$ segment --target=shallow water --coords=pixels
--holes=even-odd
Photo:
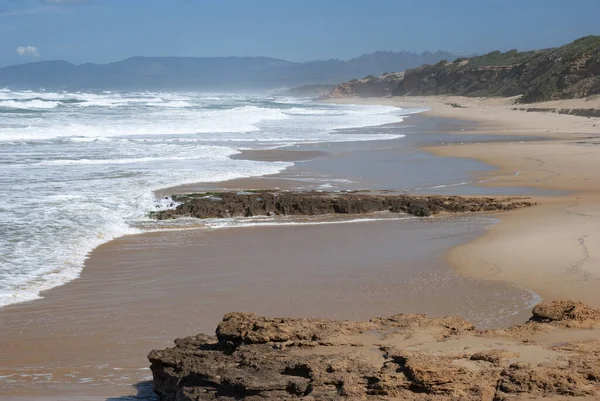
[[[299,179],[307,183],[307,187],[328,190],[359,190],[363,189],[386,190],[417,194],[462,195],[482,196],[499,195],[557,196],[564,193],[559,191],[541,190],[523,187],[493,187],[481,185],[501,178],[494,172],[494,167],[475,160],[436,156],[422,149],[427,146],[454,146],[465,143],[514,142],[544,140],[540,137],[514,137],[503,135],[477,134],[477,124],[472,122],[443,118],[414,115],[401,124],[393,124],[375,127],[363,128],[359,131],[377,134],[394,132],[404,134],[403,139],[393,139],[382,142],[342,143],[329,143],[317,145],[298,145],[293,149],[304,150],[326,150],[330,152],[329,156],[296,164],[277,176],[286,178]],[[360,130],[353,129],[342,131],[352,135]],[[520,173],[516,171],[510,174]]]
[[[292,165],[288,162],[234,160],[229,157],[242,148],[269,148],[295,144],[401,138],[402,134],[395,132],[372,134],[364,132],[338,134],[335,129],[367,126],[402,121],[406,111],[386,106],[321,105],[298,99],[271,97],[192,93],[22,92],[3,90],[0,94],[0,197],[4,200],[0,205],[0,306],[37,298],[40,291],[68,282],[79,275],[87,253],[100,244],[122,235],[140,232],[133,225],[146,221],[147,212],[170,204],[157,202],[152,191],[167,186],[202,181],[206,182],[276,173]]]
[[[0,268],[5,269],[4,289],[11,289],[8,303],[38,297],[39,291],[81,275],[80,279],[41,294],[45,298],[0,308],[0,379],[6,396],[61,394],[61,399],[98,399],[93,394],[127,400],[133,384],[150,379],[145,356],[150,349],[169,346],[175,337],[213,331],[223,314],[235,309],[270,315],[317,316],[344,319],[363,319],[394,313],[458,314],[485,328],[524,322],[532,304],[539,300],[532,292],[508,286],[460,278],[451,271],[442,258],[444,251],[478,236],[492,221],[486,218],[419,219],[381,214],[353,219],[301,218],[155,222],[144,217],[148,210],[169,205],[157,203],[151,190],[173,184],[251,176],[283,171],[279,178],[302,179],[304,189],[380,189],[411,190],[439,185],[464,194],[477,185],[448,186],[469,179],[475,171],[491,171],[489,166],[466,160],[434,157],[419,149],[422,144],[476,140],[475,136],[447,135],[452,131],[471,128],[463,122],[406,116],[402,110],[372,106],[317,105],[291,99],[174,94],[68,94],[91,99],[72,102],[45,99],[24,105],[35,109],[40,101],[56,102],[41,111],[11,111],[6,114],[58,113],[31,120],[50,125],[86,116],[92,137],[71,134],[38,140],[24,138],[0,142],[0,161],[12,171],[0,178],[13,186],[3,194],[9,202],[0,207],[4,226],[13,237],[0,238]],[[230,159],[240,149],[276,148],[328,151],[325,157],[298,163]],[[224,114],[205,132],[185,133],[196,124],[201,127],[207,103],[211,113],[241,113],[252,119],[234,129],[218,125],[241,122]],[[110,129],[137,120],[146,131],[141,135]],[[355,130],[350,127],[402,121],[403,123]],[[99,244],[83,269],[86,252]],[[147,398],[148,386],[143,385],[139,399]],[[145,232],[108,242],[114,236]]]
[[[6,307],[1,311],[0,346],[3,350],[1,372],[5,394],[33,394],[48,391],[78,392],[86,388],[90,393],[125,394],[133,383],[149,379],[147,354],[151,349],[170,346],[174,338],[204,332],[213,332],[224,313],[232,311],[248,311],[273,316],[317,316],[339,319],[366,319],[398,313],[426,313],[432,316],[457,314],[482,327],[498,327],[525,321],[530,307],[538,300],[532,293],[505,285],[462,278],[455,275],[443,261],[443,251],[472,239],[493,222],[489,218],[471,217],[438,219],[401,216],[391,220],[379,215],[351,223],[331,224],[315,218],[310,225],[259,225],[266,223],[247,221],[228,229],[183,230],[128,236],[101,246],[92,253],[80,278],[44,294],[45,299]]]

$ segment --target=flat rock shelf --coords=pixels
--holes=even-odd
[[[178,204],[174,209],[152,212],[151,217],[162,220],[180,217],[211,218],[294,215],[361,214],[385,211],[425,217],[443,212],[450,213],[457,213],[514,210],[535,205],[528,198],[518,197],[499,198],[495,197],[426,196],[417,196],[380,193],[344,192],[321,192],[245,191],[243,192],[210,192],[173,196],[172,200]]]

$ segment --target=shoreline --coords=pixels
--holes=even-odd
[[[483,98],[439,95],[441,96],[405,96],[382,98],[337,98],[323,100],[327,103],[344,104],[387,105],[403,108],[414,108],[429,109],[421,114],[425,116],[452,118],[459,120],[479,122],[481,128],[477,131],[482,134],[510,135],[521,136],[541,135],[556,139],[562,139],[566,136],[574,133],[587,134],[598,134],[600,130],[600,118],[591,118],[553,113],[535,112],[527,112],[523,110],[512,110],[520,105],[514,103],[516,98]],[[585,99],[569,99],[535,103],[535,108],[593,108],[600,109],[600,97]],[[508,112],[511,117],[507,119]]]
[[[500,223],[495,225],[478,238],[448,251],[445,257],[458,273],[467,277],[517,284],[534,291],[547,300],[570,299],[585,302],[596,307],[600,307],[600,296],[597,292],[597,286],[600,281],[600,270],[594,264],[600,257],[600,236],[597,232],[600,228],[600,193],[593,188],[600,188],[600,179],[593,173],[600,170],[600,146],[595,145],[600,132],[600,119],[513,110],[509,99],[483,99],[448,96],[434,96],[417,98],[359,99],[341,99],[342,103],[349,102],[403,106],[428,105],[428,115],[437,116],[455,115],[459,118],[471,118],[483,124],[481,134],[492,134],[524,136],[542,132],[552,140],[531,142],[465,144],[422,148],[435,155],[481,161],[493,167],[498,180],[476,184],[491,189],[514,185],[537,189],[564,191],[565,195],[536,197],[539,206],[526,212],[510,211],[498,216]],[[536,107],[563,107],[600,106],[600,99],[579,99],[539,103]],[[451,107],[451,103],[461,105],[461,108]]]
[[[43,293],[43,299],[4,308],[0,313],[8,324],[2,329],[2,340],[20,344],[7,349],[16,352],[14,361],[27,360],[27,366],[15,365],[24,377],[11,386],[11,395],[35,399],[51,389],[39,378],[36,385],[28,382],[27,375],[53,373],[50,383],[61,383],[62,393],[107,396],[123,394],[134,381],[147,379],[147,371],[141,371],[148,350],[168,345],[173,338],[212,328],[225,312],[247,308],[268,315],[327,315],[333,318],[360,319],[383,313],[427,312],[431,315],[460,314],[485,326],[505,326],[523,321],[528,314],[535,295],[510,285],[466,279],[455,274],[443,260],[443,250],[479,235],[490,222],[489,216],[462,219],[386,220],[348,224],[342,230],[338,224],[289,224],[221,230],[180,229],[127,236],[106,243],[92,251],[79,279]],[[404,139],[318,145],[327,153],[286,154],[308,162],[299,161],[285,173],[279,185],[298,186],[302,189],[333,185],[338,188],[367,188],[382,177],[388,179],[379,184],[385,189],[407,179],[437,183],[440,174],[460,177],[482,164],[428,155]],[[423,130],[414,135],[418,142],[436,143],[472,125],[451,120],[412,116],[423,124]],[[418,161],[421,165],[415,177],[387,174],[390,163],[397,163],[404,158],[407,166]],[[234,188],[244,189],[261,183],[271,189],[278,180],[273,176],[238,180],[227,183]],[[48,365],[46,358],[68,367],[78,367],[75,373]],[[280,149],[257,157],[281,158]],[[248,275],[249,271],[261,271],[271,268],[266,274]],[[407,274],[413,278],[392,285]],[[308,254],[317,259],[301,264]],[[213,294],[198,297],[198,286],[203,286],[202,294]],[[414,244],[399,247],[397,241]],[[321,251],[306,254],[307,248]],[[351,241],[359,241],[353,246],[346,245]],[[165,328],[157,320],[168,322]],[[291,269],[280,272],[282,265]],[[466,140],[456,137],[456,143]]]
[[[80,358],[79,351],[92,352],[92,347],[85,335],[93,336],[98,341],[107,341],[111,348],[123,341],[121,335],[135,341],[136,351],[127,349],[131,354],[117,352],[120,357],[119,369],[125,369],[130,377],[141,381],[144,377],[137,373],[139,357],[144,357],[144,352],[139,353],[141,348],[154,348],[167,345],[175,337],[211,329],[214,325],[214,320],[231,309],[239,309],[240,305],[266,315],[320,315],[327,314],[331,317],[359,319],[375,315],[402,312],[420,313],[426,311],[432,315],[454,314],[458,311],[465,313],[465,306],[461,302],[471,303],[469,312],[475,316],[475,320],[496,318],[502,313],[509,314],[514,313],[511,321],[505,321],[502,326],[524,321],[533,298],[531,294],[516,311],[506,310],[500,312],[506,305],[506,299],[518,299],[526,293],[518,288],[536,290],[524,284],[530,281],[507,280],[519,272],[509,271],[499,275],[494,269],[483,272],[471,266],[482,264],[480,255],[473,253],[473,245],[482,249],[478,242],[483,240],[485,244],[496,244],[495,235],[514,235],[516,229],[510,226],[507,232],[497,229],[505,226],[508,220],[527,225],[516,211],[492,216],[503,221],[486,228],[481,225],[483,220],[434,220],[397,222],[386,220],[370,223],[350,224],[348,232],[354,234],[345,239],[340,237],[340,229],[331,224],[278,226],[272,227],[237,227],[233,230],[188,230],[153,232],[119,238],[102,245],[93,251],[85,266],[80,278],[61,287],[43,293],[44,299],[8,307],[10,313],[3,316],[13,316],[6,321],[22,322],[21,331],[31,329],[31,322],[39,319],[43,322],[39,332],[32,332],[30,339],[20,338],[30,347],[32,343],[37,347],[28,354],[29,362],[33,367],[41,352],[54,352],[53,359],[68,364],[71,357],[73,363]],[[224,186],[234,189],[272,189],[276,186],[283,190],[318,188],[323,185],[333,183],[336,189],[351,187],[364,189],[373,184],[375,177],[380,177],[391,161],[396,162],[410,154],[409,164],[418,160],[424,165],[434,164],[430,171],[424,170],[415,176],[416,181],[426,179],[435,185],[436,175],[436,169],[441,169],[445,173],[453,166],[463,166],[465,170],[450,170],[452,174],[459,176],[470,170],[476,177],[487,178],[495,174],[499,179],[483,184],[475,181],[459,187],[458,191],[473,191],[477,194],[495,193],[500,194],[517,189],[538,195],[531,198],[543,204],[539,219],[546,219],[554,212],[546,209],[554,203],[560,205],[575,195],[547,196],[558,188],[553,185],[528,185],[529,181],[538,174],[537,170],[529,172],[527,168],[514,170],[516,164],[507,164],[503,170],[485,153],[497,148],[506,152],[516,147],[537,145],[548,146],[555,140],[529,142],[528,138],[560,135],[555,133],[548,135],[541,128],[535,132],[502,127],[501,122],[491,122],[480,117],[478,126],[473,130],[468,129],[470,123],[464,111],[461,117],[466,124],[463,129],[459,119],[442,129],[432,127],[431,144],[438,144],[440,138],[460,137],[464,132],[470,135],[434,148],[427,146],[428,139],[421,138],[423,146],[407,147],[406,142],[393,140],[349,145],[341,143],[327,145],[321,150],[310,149],[310,146],[294,150],[250,151],[241,153],[238,157],[253,157],[269,160],[294,158],[295,166],[273,176],[255,177],[209,184],[194,184],[178,188],[182,193],[210,189],[211,185],[220,189]],[[335,262],[324,260],[314,261],[305,265],[297,264],[306,255],[302,253],[289,257],[301,241],[316,241],[299,249],[322,249],[321,255],[328,255],[327,249],[342,249],[349,240],[363,239],[371,251],[366,254],[377,254],[379,259],[376,263],[372,259],[363,261],[358,244],[340,253],[340,259]],[[395,254],[400,246],[387,242],[381,243],[382,239],[395,237],[408,230],[407,228],[398,228],[395,224],[413,225],[423,231],[425,238],[411,247],[416,251],[422,246],[431,246],[417,256],[409,258],[404,254]],[[401,295],[409,298],[397,298],[392,304],[389,297],[398,292],[393,285],[399,261],[412,268],[427,266],[428,274],[415,278],[414,285],[417,290],[413,295],[408,288]],[[92,386],[86,381],[65,386],[62,393],[92,395],[98,393],[100,397],[123,394],[126,380],[117,386],[113,384],[110,388]],[[248,277],[257,286],[254,292],[244,293],[247,284],[237,288],[231,284],[242,285],[234,279],[240,271],[246,275],[253,269],[263,269],[268,266],[274,269],[266,274]],[[205,298],[196,305],[190,305],[177,297],[194,297],[198,290],[193,283],[202,283],[207,280],[203,274],[211,274],[213,282],[207,282],[205,291],[214,291],[212,298]],[[75,341],[64,355],[51,350],[50,344],[46,344],[44,338],[53,338],[59,333],[68,341]],[[433,108],[421,119],[425,121],[443,121],[447,116]],[[331,282],[332,278],[338,278],[338,287],[331,299],[322,297],[332,289],[324,287],[318,283]],[[45,399],[39,387],[31,387],[22,399]],[[286,278],[273,279],[274,275],[280,273],[277,268],[288,265],[295,266]],[[280,289],[282,298],[277,298],[272,292],[274,288],[280,288],[281,283],[289,282],[290,277],[295,277],[293,287]],[[306,266],[313,266],[315,270],[311,273],[316,283],[302,283],[298,280],[307,274]],[[249,238],[256,242],[255,249],[247,249],[253,255],[250,259],[238,249],[249,244]],[[291,297],[298,290],[298,298],[309,295],[310,302],[304,301],[300,307],[294,307],[294,301]],[[231,270],[225,271],[215,263],[224,257],[236,258],[227,265]],[[151,324],[159,315],[163,319],[171,319],[168,327],[155,327]],[[440,289],[446,294],[450,291],[457,291],[450,302],[435,298],[434,295],[441,296]],[[499,136],[511,135],[522,137],[523,141],[493,139],[494,135]],[[338,269],[357,260],[363,264],[353,265],[353,274]],[[393,176],[379,184],[384,188],[395,185],[398,181]],[[350,294],[360,294],[370,302],[351,305],[356,302]],[[424,289],[433,290],[432,282],[441,287],[429,294],[430,299],[422,298]],[[280,254],[277,263],[269,262],[264,258],[272,253]],[[472,149],[476,149],[482,162],[472,162]],[[25,388],[15,390],[13,399],[20,399]],[[354,169],[368,168],[367,174],[357,176]],[[231,296],[230,291],[237,296],[230,305],[223,301]],[[172,187],[155,192],[159,195],[171,193]],[[334,181],[338,178],[347,176],[353,178],[348,182]],[[444,257],[441,251],[451,248],[445,258],[449,264],[443,263]],[[329,267],[334,270],[322,277],[324,267]],[[313,286],[321,291],[312,295],[308,290]],[[173,322],[173,314],[182,313],[178,322]],[[110,380],[114,372],[107,373],[101,380]],[[99,361],[107,357],[104,351],[97,355]],[[291,235],[295,235],[292,245],[281,238],[289,239]],[[370,277],[370,269],[379,269],[374,277]],[[19,316],[24,310],[27,322],[23,322]],[[93,377],[91,372],[84,372],[82,378]],[[486,306],[485,313],[482,308],[484,301],[493,303]],[[324,171],[323,181],[319,181],[319,171]],[[181,267],[179,275],[173,273],[180,263]],[[425,263],[423,252],[432,258]],[[482,139],[474,140],[475,134],[482,134]],[[433,256],[427,254],[432,250],[440,253]],[[511,253],[513,249],[504,247],[504,252]],[[382,277],[386,277],[384,286],[380,287]],[[254,260],[254,267],[248,265],[248,260]],[[539,206],[526,212],[529,216]],[[543,297],[550,297],[549,292],[542,292]],[[85,331],[89,327],[96,327],[95,331]],[[205,260],[214,260],[213,264],[206,264]],[[193,273],[196,280],[186,278]],[[580,284],[575,283],[573,288],[581,288]],[[100,363],[101,370],[105,369],[105,363]],[[454,266],[457,274],[447,266]],[[301,234],[305,231],[310,231],[311,235]],[[140,298],[131,294],[144,294]],[[198,266],[202,266],[205,270],[198,271]],[[167,280],[166,288],[161,280]],[[229,309],[221,311],[217,306]],[[382,234],[382,227],[386,227],[384,231],[387,235]],[[568,192],[569,187],[560,189]],[[542,230],[548,231],[548,224]],[[464,259],[464,255],[469,255],[469,259]],[[496,298],[490,300],[491,293]],[[145,327],[141,331],[134,328]],[[456,268],[460,264],[464,269]],[[140,274],[146,278],[140,280]],[[254,294],[260,294],[257,300]],[[278,246],[276,241],[283,241]],[[170,291],[178,296],[171,296]],[[574,300],[581,300],[574,295]],[[330,309],[323,310],[323,305]],[[477,289],[473,294],[468,292]],[[593,300],[590,304],[597,305]],[[520,174],[509,173],[516,171]],[[456,187],[449,190],[456,191]],[[214,253],[208,255],[209,250]]]
[[[128,236],[99,246],[86,264],[81,278],[44,294],[44,300],[9,307],[2,311],[3,329],[0,344],[5,343],[2,359],[6,362],[0,373],[7,378],[5,395],[34,400],[44,399],[44,394],[91,395],[114,397],[125,395],[135,382],[149,380],[146,357],[149,350],[168,346],[174,338],[210,331],[224,314],[233,310],[254,312],[270,316],[325,316],[338,319],[361,320],[374,316],[427,311],[429,316],[461,315],[483,327],[504,327],[525,321],[536,298],[532,294],[513,287],[463,278],[453,273],[442,260],[442,250],[473,239],[490,225],[489,215],[427,219],[408,218],[356,221],[349,224],[280,224],[211,230],[177,230]]]
[[[368,148],[375,154],[382,154],[376,158],[378,165],[373,167],[361,160],[357,160],[357,165],[370,171],[353,168],[354,159],[361,154],[353,149],[369,142],[348,142],[346,147],[343,142],[322,143],[315,145],[296,145],[291,147],[261,150],[242,150],[233,157],[237,159],[258,160],[274,160],[295,163],[279,173],[214,182],[202,182],[169,187],[154,192],[159,197],[205,191],[254,189],[259,190],[288,190],[292,191],[311,190],[362,190],[421,194],[426,195],[501,196],[541,196],[559,193],[557,191],[539,190],[529,187],[508,186],[483,190],[475,185],[479,181],[496,180],[496,176],[489,174],[493,169],[493,165],[464,159],[459,170],[454,162],[461,158],[434,155],[426,149],[433,145],[453,146],[466,143],[532,141],[539,142],[548,138],[540,135],[520,135],[488,133],[480,134],[483,130],[478,122],[422,113],[411,114],[407,125],[400,123],[367,128],[384,129],[399,127],[405,129],[416,126],[417,132],[399,139],[370,141]],[[398,180],[381,176],[387,174],[384,164],[396,163],[399,170],[409,170],[412,162],[431,165],[424,168],[412,180],[405,176]],[[449,170],[451,175],[462,178],[449,182],[434,176],[437,171]],[[337,182],[333,187],[319,188],[317,177],[321,175],[327,183]],[[402,156],[412,156],[405,159],[403,164]],[[336,164],[335,168],[326,164]]]

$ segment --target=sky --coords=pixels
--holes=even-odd
[[[527,50],[557,46],[590,34],[600,35],[600,0],[291,0],[0,0],[0,66],[47,60],[65,60],[78,64],[89,62],[102,63],[117,61],[133,56],[265,56],[294,61],[340,58],[347,59],[379,50],[422,52],[442,50],[461,55],[511,49]]]

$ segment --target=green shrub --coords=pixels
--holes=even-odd
[[[405,76],[392,91],[392,95],[424,95],[451,94],[469,96],[513,96],[522,95],[521,102],[528,103],[548,100],[565,97],[581,97],[600,93],[600,36],[588,36],[557,48],[523,52],[513,49],[503,53],[497,50],[484,55],[470,58],[458,58],[450,64],[443,60],[434,65],[426,65],[406,71]],[[586,80],[586,85],[581,85],[582,80]],[[575,71],[572,66],[578,67]]]

